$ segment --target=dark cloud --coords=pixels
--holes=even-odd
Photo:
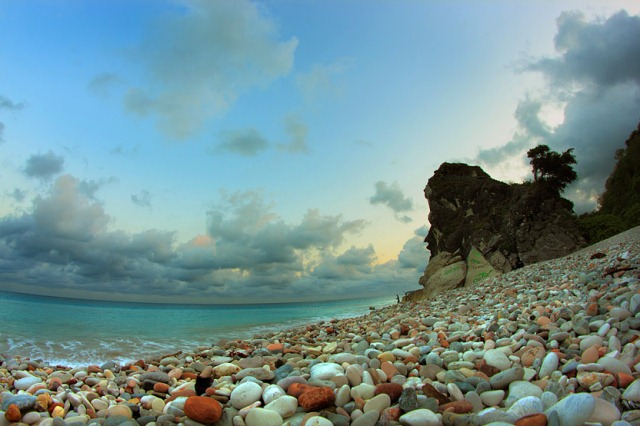
[[[361,248],[352,247],[343,253],[337,256],[330,256],[312,271],[312,276],[321,279],[330,279],[334,280],[345,279],[354,279],[369,275],[371,274],[376,257],[375,252],[372,246]]]
[[[45,154],[34,154],[29,157],[24,168],[24,172],[27,176],[47,180],[60,173],[63,172],[64,158],[55,154],[51,151],[50,151]]]
[[[93,78],[87,85],[87,89],[93,93],[99,96],[106,97],[115,89],[124,85],[125,81],[121,77],[116,74],[112,73],[101,73]]]
[[[295,38],[284,41],[280,40],[277,27],[260,9],[257,5],[247,0],[225,0],[212,2],[203,0],[193,0],[184,2],[185,7],[158,22],[146,33],[146,40],[137,50],[132,59],[141,63],[147,78],[137,86],[130,88],[125,97],[125,105],[128,110],[141,116],[153,116],[157,121],[159,128],[171,137],[183,139],[198,131],[212,118],[222,113],[244,92],[254,87],[267,85],[278,78],[287,75],[293,67],[294,53],[298,43]]]
[[[207,232],[183,244],[176,245],[174,232],[153,230],[130,234],[110,229],[112,220],[96,197],[98,183],[84,182],[69,175],[62,175],[54,181],[47,195],[35,197],[30,212],[0,219],[0,282],[20,291],[46,292],[53,288],[59,294],[116,297],[125,300],[150,300],[154,297],[175,300],[215,303],[226,302],[305,300],[359,296],[363,291],[372,296],[397,291],[417,281],[414,248],[424,237],[415,237],[402,248],[401,260],[376,265],[376,254],[372,247],[341,249],[348,235],[361,232],[366,223],[361,220],[344,220],[341,216],[323,215],[317,210],[308,210],[298,223],[287,223],[273,211],[273,205],[265,201],[258,192],[227,193],[208,213]]]
[[[261,135],[256,129],[252,128],[226,132],[222,134],[221,139],[214,150],[214,152],[226,152],[238,154],[244,156],[254,156],[268,148],[269,144],[266,138]]]
[[[20,203],[24,201],[26,199],[27,191],[23,190],[19,188],[15,188],[10,194],[11,197],[16,201]]]
[[[576,211],[581,212],[595,208],[598,195],[604,190],[604,184],[615,163],[615,151],[623,146],[624,142],[640,120],[640,18],[621,11],[606,19],[587,20],[584,15],[577,13],[564,13],[557,19],[558,31],[555,40],[557,56],[541,58],[530,62],[524,67],[524,71],[541,73],[547,83],[547,92],[537,96],[529,95],[519,105],[515,115],[518,123],[518,129],[511,141],[501,147],[481,151],[476,159],[480,164],[494,170],[507,165],[513,170],[530,170],[525,154],[527,150],[539,144],[545,144],[559,152],[573,147],[577,162],[575,168],[579,179],[565,191],[565,195],[574,202]],[[555,128],[546,123],[544,117],[544,107],[557,108],[563,115],[563,119]]]
[[[308,148],[306,140],[308,132],[308,128],[307,125],[294,115],[290,115],[285,118],[285,131],[290,140],[287,144],[278,144],[278,149],[292,153],[308,153]]]
[[[413,203],[411,199],[407,197],[405,197],[397,182],[390,184],[379,180],[375,185],[375,194],[369,198],[370,204],[383,204],[393,210],[397,219],[403,222],[410,222],[412,218],[401,214],[413,210]]]
[[[139,192],[141,193],[135,194],[131,194],[131,199],[134,204],[140,207],[150,208],[151,206],[151,196],[150,192],[146,190],[143,190]]]
[[[554,40],[556,50],[560,56],[549,58],[543,58],[528,65],[528,69],[542,73],[554,87],[564,90],[578,86],[586,86],[600,89],[630,82],[640,85],[640,16],[629,16],[626,11],[621,11],[604,20],[600,19],[589,21],[581,12],[563,12],[557,20],[558,32]]]
[[[0,95],[0,113],[2,110],[15,111],[20,110],[24,108],[24,103],[16,103],[5,97]],[[0,143],[4,143],[4,134],[5,124],[2,122],[0,122]]]

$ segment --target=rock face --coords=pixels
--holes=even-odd
[[[419,282],[425,287],[422,297],[429,296],[445,289],[465,285],[497,273],[507,272],[518,267],[567,255],[585,245],[578,227],[571,203],[543,185],[535,184],[507,184],[493,179],[479,167],[463,164],[443,163],[429,180],[424,190],[430,209],[429,217],[430,229],[425,241],[431,253],[431,260]]]

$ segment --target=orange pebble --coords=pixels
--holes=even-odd
[[[515,422],[515,426],[547,426],[547,419],[545,414],[541,413],[531,414],[532,415],[525,416],[519,419]]]
[[[22,417],[20,410],[16,404],[10,404],[5,413],[4,414],[5,419],[9,422],[11,423],[15,423],[20,421]]]

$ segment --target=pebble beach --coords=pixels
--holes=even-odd
[[[72,368],[39,360],[0,354],[0,425],[82,426],[86,425],[125,426],[220,425],[246,426],[399,425],[559,425],[563,426],[640,424],[640,226],[568,256],[533,265],[419,302],[406,302],[372,311],[363,317],[324,321],[245,340],[220,341],[216,345],[121,365],[115,362]]]

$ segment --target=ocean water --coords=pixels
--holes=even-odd
[[[369,312],[369,307],[379,308],[395,303],[394,297],[302,303],[235,305],[183,305],[126,303],[57,298],[0,292],[0,353],[43,360],[51,364],[78,366],[115,361],[122,363],[181,351],[190,352],[201,346],[211,346],[220,340],[245,339],[305,324],[326,320],[359,316]]]

